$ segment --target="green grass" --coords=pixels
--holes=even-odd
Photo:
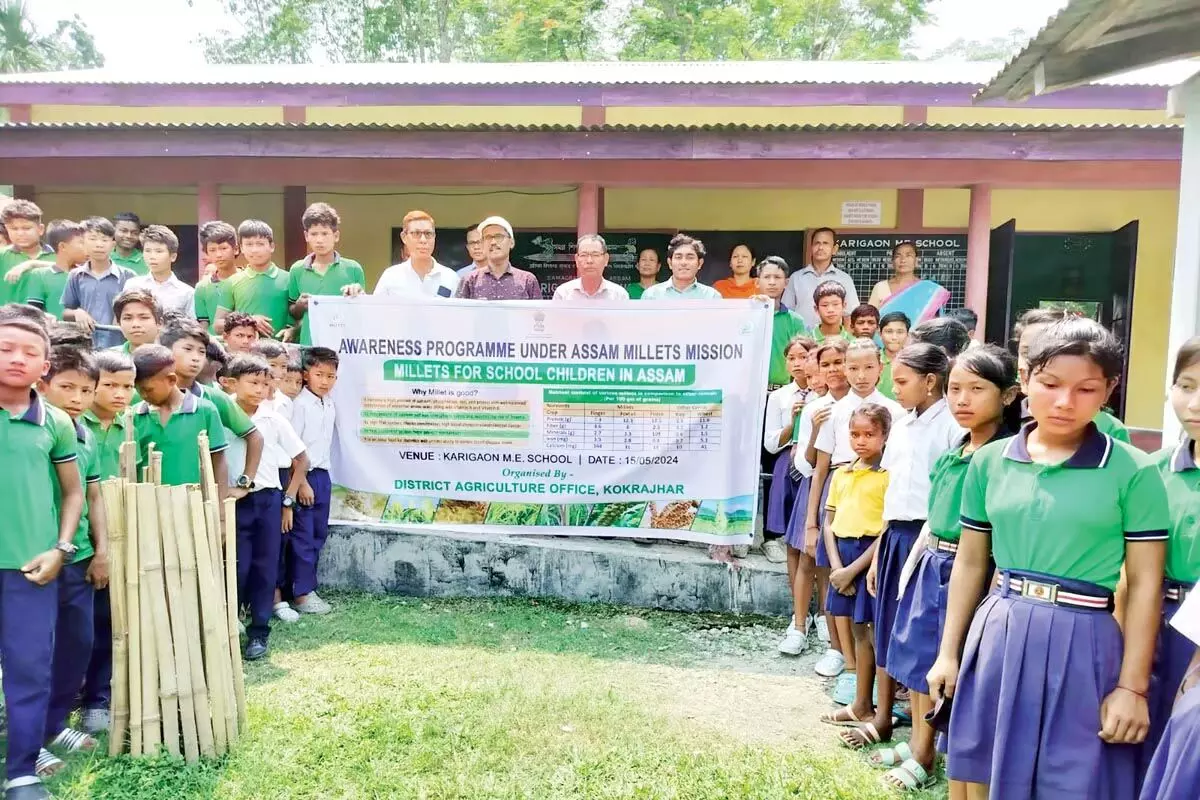
[[[758,625],[756,618],[673,614],[527,600],[425,600],[341,595],[334,615],[274,629],[270,659],[246,666],[251,730],[225,759],[193,767],[174,760],[76,755],[52,786],[59,797],[145,800],[199,798],[390,798],[421,800],[538,800],[610,798],[700,800],[797,798],[867,800],[889,796],[858,757],[832,746],[832,735],[763,741],[752,735],[756,720],[741,702],[771,705],[770,686],[778,677],[713,670],[711,654],[695,635],[702,628]],[[726,709],[719,688],[742,680],[761,682],[769,691],[740,696]],[[723,726],[724,715],[740,715],[739,725]],[[824,707],[794,711],[815,717]]]

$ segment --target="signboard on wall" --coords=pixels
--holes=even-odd
[[[918,256],[918,274],[922,278],[934,281],[949,291],[951,297],[945,308],[958,308],[964,306],[967,257],[967,236],[960,234],[917,235],[903,234],[847,234],[839,237],[839,250],[834,259],[834,265],[851,275],[862,302],[866,302],[872,288],[878,281],[888,278],[892,271],[891,255],[893,247],[900,242],[911,241],[916,245]]]

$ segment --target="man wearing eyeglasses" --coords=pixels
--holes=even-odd
[[[465,239],[467,251],[472,261],[456,271],[460,280],[464,279],[476,270],[485,269],[488,264],[481,231],[479,225],[474,225],[466,231]]]
[[[426,211],[414,210],[404,216],[401,237],[409,257],[401,263],[390,267],[383,272],[375,288],[374,296],[418,297],[454,297],[460,279],[454,271],[438,263],[433,257],[436,238],[434,220]]]
[[[604,272],[610,260],[605,240],[599,234],[590,234],[582,237],[577,241],[575,259],[578,277],[559,286],[555,291],[553,297],[554,301],[629,300],[629,295],[625,288],[603,278]]]
[[[537,278],[533,273],[512,266],[509,259],[514,244],[513,229],[503,217],[494,216],[486,219],[479,225],[488,262],[487,269],[477,269],[460,282],[457,294],[460,298],[491,300],[542,299],[542,290]]]

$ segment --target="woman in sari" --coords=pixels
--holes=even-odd
[[[892,252],[893,275],[887,279],[879,281],[872,289],[868,302],[879,310],[881,317],[893,312],[903,312],[914,326],[937,316],[950,298],[950,292],[934,281],[922,279],[918,276],[918,253],[914,243],[906,241],[894,245]]]

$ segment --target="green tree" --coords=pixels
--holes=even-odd
[[[968,40],[960,37],[930,55],[930,59],[955,59],[969,61],[1005,61],[1017,52],[1031,37],[1022,29],[1012,29],[1007,35],[994,37],[984,40]]]
[[[493,0],[480,3],[477,15],[481,61],[542,61],[603,60],[605,56],[600,45],[600,17],[606,6],[605,0]]]
[[[82,20],[77,16],[56,22],[53,32],[46,34],[40,33],[30,20],[25,0],[0,0],[0,73],[52,71],[103,66],[104,60]]]

